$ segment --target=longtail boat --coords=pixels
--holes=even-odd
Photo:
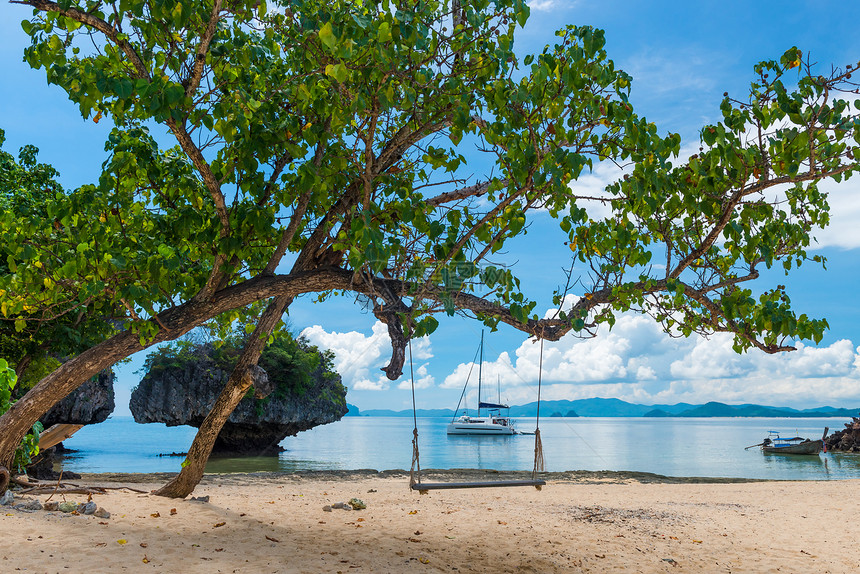
[[[777,431],[769,431],[768,436],[761,444],[762,452],[769,454],[785,454],[816,455],[820,453],[823,447],[826,434],[828,429],[825,429],[823,438],[814,440],[798,436],[787,438],[781,437]]]

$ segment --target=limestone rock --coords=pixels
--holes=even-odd
[[[115,408],[115,397],[113,385],[115,377],[112,371],[108,370],[100,373],[82,385],[52,407],[40,420],[45,429],[57,424],[87,425],[100,423],[106,420]],[[59,478],[59,474],[54,469],[54,455],[62,449],[61,444],[54,447],[42,450],[34,463],[27,466],[27,474],[33,478],[51,480]],[[63,477],[67,479],[81,478],[77,473],[64,472]]]
[[[96,377],[89,380],[56,404],[40,419],[46,429],[55,424],[77,424],[81,425],[96,424],[105,421],[115,408],[115,398],[113,385],[115,376],[112,371],[103,371]]]
[[[257,365],[251,365],[248,370],[247,376],[251,377],[254,391],[254,399],[264,399],[270,395],[275,389],[276,385],[273,381],[269,379],[268,375],[264,369]]]
[[[320,360],[316,370],[310,374],[310,383],[295,390],[289,383],[273,385],[270,381],[287,378],[283,373],[269,373],[258,367],[249,373],[254,382],[254,392],[245,397],[231,415],[218,436],[213,448],[213,454],[247,456],[276,454],[282,450],[278,445],[286,437],[311,428],[339,420],[347,411],[345,396],[346,392],[339,375],[327,369],[323,354],[319,352]],[[199,428],[231,374],[214,359],[215,349],[207,343],[194,351],[194,360],[177,361],[149,371],[131,395],[130,409],[137,423],[161,422],[168,426],[187,425]],[[254,396],[266,396],[262,400]]]

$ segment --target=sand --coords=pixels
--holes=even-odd
[[[492,573],[619,572],[745,572],[860,573],[860,550],[853,525],[860,510],[860,481],[707,483],[619,473],[552,474],[542,492],[530,487],[434,491],[424,496],[409,491],[403,474],[367,471],[352,473],[312,473],[301,475],[207,475],[193,496],[209,496],[208,502],[168,499],[122,488],[126,486],[147,492],[163,484],[163,477],[88,475],[74,484],[115,488],[92,499],[113,515],[107,519],[45,511],[27,512],[0,506],[0,572],[42,572],[319,573],[392,573],[469,572]],[[366,510],[325,512],[322,507],[353,498],[364,500]],[[69,494],[51,500],[86,501],[87,495]],[[31,496],[45,503],[48,494]],[[434,476],[433,481],[453,478]]]

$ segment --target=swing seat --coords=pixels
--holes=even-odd
[[[546,481],[541,479],[525,479],[523,480],[507,480],[493,481],[471,482],[417,483],[411,485],[412,490],[417,490],[420,494],[425,494],[431,490],[462,489],[469,488],[519,487],[524,486],[533,486],[540,491],[542,486],[546,485]]]

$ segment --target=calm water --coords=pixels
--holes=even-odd
[[[744,451],[744,447],[761,442],[768,430],[780,431],[784,435],[820,438],[825,425],[836,431],[842,429],[846,419],[676,418],[553,418],[540,420],[547,471],[616,470],[649,472],[672,476],[731,477],[778,479],[837,479],[860,478],[860,455],[824,454],[817,456],[763,455],[758,448]],[[313,429],[281,442],[286,451],[275,457],[212,459],[207,466],[207,472],[243,472],[342,469],[408,469],[411,463],[412,418],[347,417],[338,422]],[[99,425],[87,426],[63,444],[79,451],[65,456],[63,468],[77,472],[177,472],[184,457],[158,457],[159,453],[186,452],[197,430],[190,427],[168,428],[161,424],[138,425],[129,417],[115,417]],[[505,437],[482,437],[446,436],[447,418],[425,418],[418,421],[422,468],[478,468],[504,470],[530,470],[533,466],[534,436],[525,435]],[[518,419],[519,430],[534,430],[534,419]]]

